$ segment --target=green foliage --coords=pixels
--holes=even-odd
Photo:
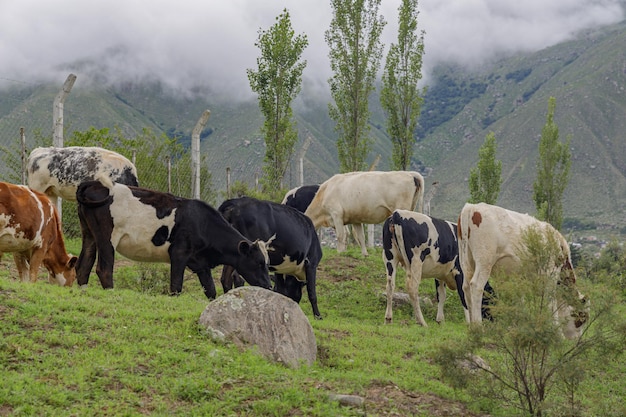
[[[485,93],[488,83],[479,78],[466,80],[457,75],[448,73],[445,69],[441,68],[434,75],[435,79],[424,94],[424,103],[421,110],[417,135],[422,138],[433,132],[436,128],[446,123],[458,115],[469,102]]]
[[[262,181],[265,190],[274,190],[280,188],[292,154],[294,146],[297,141],[297,134],[291,104],[300,91],[302,80],[302,73],[306,65],[306,61],[301,61],[301,56],[308,43],[306,35],[295,36],[288,11],[284,9],[282,14],[276,18],[276,23],[267,31],[259,31],[259,37],[255,44],[261,51],[261,55],[257,60],[257,70],[248,69],[247,73],[252,90],[258,94],[259,106],[265,118],[264,124],[262,129],[265,137],[266,149],[263,168],[264,174]]]
[[[329,56],[333,75],[329,80],[331,95],[334,102],[329,104],[329,116],[336,123],[335,128],[339,135],[337,146],[341,172],[361,171],[367,167],[365,161],[371,147],[372,139],[369,134],[370,130],[369,121],[370,116],[369,97],[373,90],[382,55],[381,33],[386,23],[383,17],[378,14],[381,0],[331,0],[333,15],[329,29],[325,33],[325,39],[330,49]]]
[[[380,99],[383,110],[387,116],[387,132],[392,141],[393,148],[392,155],[392,169],[399,170],[406,170],[410,167],[410,163],[414,148],[415,140],[414,136],[423,100],[417,85],[421,78],[422,58],[424,51],[424,30],[418,38],[417,34],[418,0],[403,0],[399,8],[399,19],[398,44],[391,44],[386,60],[385,68],[382,78],[382,87]]]
[[[520,82],[524,80],[525,78],[531,74],[532,70],[532,68],[520,68],[506,74],[505,77],[506,80],[512,80],[516,82]]]
[[[561,227],[563,216],[562,198],[569,181],[569,171],[571,163],[570,138],[565,143],[559,142],[559,129],[553,119],[557,100],[553,97],[549,98],[547,119],[542,131],[541,139],[539,143],[539,159],[537,163],[537,177],[533,185],[533,197],[539,218],[553,225],[558,231]]]
[[[616,240],[612,240],[606,247],[602,249],[598,258],[593,260],[592,270],[589,276],[594,282],[603,282],[612,287],[626,299],[626,250],[622,244]]]
[[[241,181],[235,181],[230,188],[230,192],[227,191],[222,195],[223,199],[234,198],[239,198],[245,196],[256,198],[262,200],[274,201],[280,203],[288,190],[282,189],[280,188],[267,191],[263,190],[258,190],[257,188],[251,187],[247,184]]]
[[[522,266],[518,273],[509,275],[497,274],[491,279],[497,291],[497,303],[492,309],[494,322],[471,327],[467,339],[459,346],[442,346],[443,354],[437,360],[446,379],[458,389],[466,390],[470,395],[490,401],[496,400],[506,410],[516,409],[529,416],[557,415],[587,415],[580,397],[588,388],[589,377],[601,374],[609,369],[611,360],[619,361],[623,354],[623,344],[626,340],[625,321],[616,307],[616,296],[603,291],[592,291],[593,309],[581,337],[574,340],[568,340],[562,337],[560,326],[555,320],[551,305],[554,291],[570,291],[563,285],[557,286],[554,277],[548,271],[559,253],[554,237],[546,240],[537,230],[531,229],[525,233],[524,243],[527,249],[522,259]]]
[[[157,263],[136,263],[131,266],[121,267],[116,271],[115,280],[115,287],[121,289],[127,289],[147,294],[156,295],[165,295],[169,294],[170,284],[170,268],[169,264]]]
[[[490,132],[486,137],[484,142],[479,151],[479,160],[477,166],[471,169],[469,179],[470,198],[469,203],[475,203],[483,202],[493,205],[497,203],[502,179],[501,180],[502,162],[496,159],[496,141],[494,132]]]

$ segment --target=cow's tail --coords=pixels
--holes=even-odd
[[[459,254],[463,253],[466,254],[468,253],[468,240],[469,234],[470,216],[471,210],[466,204],[463,208],[459,216],[457,223],[457,238],[458,242]],[[463,268],[463,265],[460,266]]]
[[[416,172],[415,172],[413,176],[416,189],[416,192],[414,196],[413,207],[418,212],[423,213],[424,199],[424,179],[422,175]]]
[[[111,190],[113,189],[114,184],[112,180],[109,175],[104,173],[101,173],[96,176],[95,180],[99,181],[102,185]]]
[[[111,192],[114,185],[111,179],[106,175],[100,174],[95,181],[90,181],[82,182],[78,187],[76,193],[76,201],[80,204],[89,207],[95,207],[103,205],[107,203],[111,200]]]

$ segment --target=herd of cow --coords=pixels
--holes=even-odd
[[[405,267],[407,287],[417,323],[427,326],[420,308],[418,289],[422,278],[434,278],[437,286],[437,322],[444,321],[443,306],[447,287],[458,292],[468,322],[480,322],[490,315],[487,301],[495,294],[488,281],[494,269],[512,272],[521,265],[524,232],[532,228],[558,247],[553,272],[555,283],[563,284],[576,293],[576,301],[563,302],[553,293],[553,313],[563,325],[563,334],[570,339],[579,336],[588,316],[587,299],[578,292],[568,244],[561,234],[549,225],[530,216],[487,204],[465,204],[456,224],[421,214],[425,181],[419,173],[407,171],[377,172],[357,172],[335,175],[322,184],[299,187],[288,192],[281,204],[244,197],[225,201],[217,210],[203,201],[179,197],[166,193],[140,188],[136,169],[130,161],[117,153],[95,147],[50,148],[33,149],[27,162],[28,186],[0,183],[0,252],[12,252],[21,280],[36,281],[41,264],[49,271],[49,281],[69,286],[76,280],[80,286],[85,286],[97,257],[96,273],[103,288],[112,288],[115,251],[130,259],[143,262],[164,262],[170,264],[170,294],[182,292],[184,271],[188,268],[197,275],[207,297],[212,300],[217,294],[210,270],[223,264],[221,282],[225,292],[244,283],[274,290],[300,303],[304,285],[316,319],[321,317],[316,296],[316,271],[323,255],[316,229],[334,226],[338,240],[338,251],[344,251],[347,239],[346,225],[351,225],[363,254],[367,255],[362,224],[383,224],[383,260],[387,277],[385,322],[392,322],[392,298],[398,266]],[[58,197],[76,202],[82,234],[82,248],[78,258],[67,254],[56,204]]]

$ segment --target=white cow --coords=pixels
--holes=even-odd
[[[72,201],[76,201],[76,189],[81,182],[94,180],[103,174],[110,178],[113,182],[128,185],[138,186],[137,171],[133,163],[123,156],[115,152],[99,147],[67,147],[63,148],[51,147],[36,148],[30,153],[27,164],[28,180],[29,187],[40,192],[47,194],[56,207],[58,198]]]
[[[367,252],[362,224],[380,224],[396,209],[414,210],[423,211],[424,179],[420,173],[409,171],[393,171],[387,172],[373,171],[336,174],[322,184],[305,213],[313,222],[315,227],[334,227],[337,234],[339,253],[345,250],[346,234],[344,225],[353,224],[354,233],[361,248],[363,256],[367,256]]]
[[[515,272],[520,266],[525,248],[523,235],[532,228],[541,234],[547,242],[551,237],[559,244],[557,259],[554,259],[554,268],[552,272],[557,282],[570,286],[576,293],[582,304],[586,303],[586,298],[579,293],[575,285],[576,277],[571,261],[569,245],[563,236],[548,223],[540,221],[531,216],[484,203],[474,204],[467,203],[462,209],[458,223],[459,254],[461,267],[465,276],[463,286],[471,322],[481,322],[481,303],[484,287],[494,269],[509,273]],[[582,332],[582,325],[586,322],[588,314],[586,309],[579,309],[571,305],[559,305],[555,295],[552,300],[554,315],[561,318],[566,322],[563,331],[564,336],[568,338],[577,338]]]

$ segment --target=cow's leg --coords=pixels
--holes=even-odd
[[[196,272],[205,294],[208,299],[211,300],[215,299],[217,295],[216,291],[215,284],[212,277],[210,268],[205,268]]]
[[[392,323],[393,317],[393,296],[395,289],[395,281],[398,263],[398,261],[390,250],[383,250],[383,262],[385,266],[387,278],[386,289],[386,293],[387,303],[385,315],[385,323]]]
[[[96,269],[96,273],[99,278],[101,284],[104,289],[112,289],[114,285],[113,282],[113,271],[115,255],[115,250],[110,241],[98,243],[97,245],[98,249],[98,259]]]
[[[29,279],[29,266],[27,262],[26,258],[22,253],[14,252],[13,257],[18,273],[19,277],[22,282],[27,282]]]
[[[423,327],[428,327],[423,316],[420,305],[419,292],[419,286],[421,281],[422,269],[422,264],[418,258],[419,257],[414,257],[410,267],[406,268],[407,276],[407,288],[411,302],[413,306],[415,320]]]
[[[354,224],[352,225],[353,229],[353,232],[359,246],[360,246],[361,250],[363,256],[368,256],[368,254],[365,241],[364,229],[363,224],[358,223],[360,224]]]
[[[338,216],[333,216],[333,222],[336,233],[337,239],[337,252],[345,252],[347,245],[347,234],[344,226],[343,220]]]
[[[487,281],[484,288],[484,293],[481,308],[481,316],[483,320],[493,321],[493,318],[490,307],[495,304],[495,298],[496,296],[495,291]]]
[[[235,270],[233,266],[227,265],[223,265],[221,277],[220,279],[222,286],[224,294],[225,294],[233,288]]]
[[[307,260],[305,269],[306,277],[306,282],[307,292],[308,298],[312,307],[313,312],[316,319],[322,319],[322,317],[318,307],[316,289],[316,266],[311,265]]]
[[[468,323],[470,322],[470,318],[464,290],[463,289],[463,274],[457,274],[455,277],[456,286],[457,292],[463,308],[466,322]]]
[[[446,287],[445,283],[439,281],[439,280],[435,279],[435,284],[437,292],[437,311],[436,322],[441,324],[444,320],[444,306],[446,298],[447,293],[446,292]]]
[[[41,248],[32,252],[29,262],[29,268],[30,282],[35,283],[38,279],[39,269],[43,261],[44,255],[44,250]]]
[[[89,228],[89,226],[82,216],[79,216],[81,225],[82,241],[81,253],[76,264],[76,279],[79,286],[86,286],[88,283],[90,274],[96,259],[97,253],[97,245],[94,237]],[[80,204],[78,210],[82,210]]]
[[[486,267],[482,265],[476,264],[473,276],[467,282],[467,275],[463,286],[470,317],[470,322],[474,322],[478,323],[482,322],[481,307],[482,309],[482,301],[484,288],[488,280],[491,270],[491,266]]]

